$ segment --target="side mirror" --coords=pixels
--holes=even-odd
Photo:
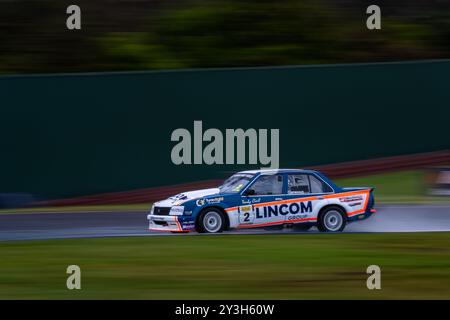
[[[256,194],[255,191],[255,190],[248,188],[250,189],[247,189],[244,193],[245,196],[251,196]]]

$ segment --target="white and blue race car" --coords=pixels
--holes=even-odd
[[[196,231],[202,233],[217,233],[230,229],[291,226],[301,230],[307,230],[313,226],[324,232],[333,232],[342,231],[349,222],[367,218],[375,212],[374,203],[373,188],[340,188],[318,171],[294,169],[280,169],[276,170],[261,170],[245,171],[234,174],[219,187],[182,193],[154,204],[148,217],[150,230],[160,231],[181,232]]]

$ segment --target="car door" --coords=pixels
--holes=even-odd
[[[285,199],[283,192],[285,188],[284,182],[285,178],[283,174],[262,174],[249,186],[241,196],[242,204],[239,208],[239,222],[241,227],[249,227],[268,226],[272,225],[283,224],[285,220],[285,215],[281,214],[279,210],[279,202]]]
[[[323,205],[323,201],[328,201],[322,196],[330,191],[321,179],[312,174],[296,173],[289,173],[287,176],[287,193],[285,197],[289,205],[289,215],[287,215],[287,223],[315,222],[317,217],[318,212]]]

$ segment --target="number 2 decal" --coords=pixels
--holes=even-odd
[[[252,206],[251,205],[248,205],[244,206],[240,206],[239,209],[239,223],[242,224],[252,224],[254,219],[254,215]]]

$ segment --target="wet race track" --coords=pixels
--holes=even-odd
[[[44,213],[22,214],[6,214],[0,215],[0,241],[17,240],[50,239],[130,236],[186,236],[199,235],[195,232],[187,234],[176,234],[147,231],[147,212],[87,212],[85,213]],[[378,206],[378,212],[368,219],[346,225],[344,232],[358,233],[387,232],[429,232],[450,231],[450,205],[392,205],[390,206]],[[313,227],[310,231],[302,232],[287,229],[276,231],[269,231],[262,229],[253,229],[229,231],[223,233],[224,235],[240,234],[244,235],[259,234],[273,234],[318,233]]]

